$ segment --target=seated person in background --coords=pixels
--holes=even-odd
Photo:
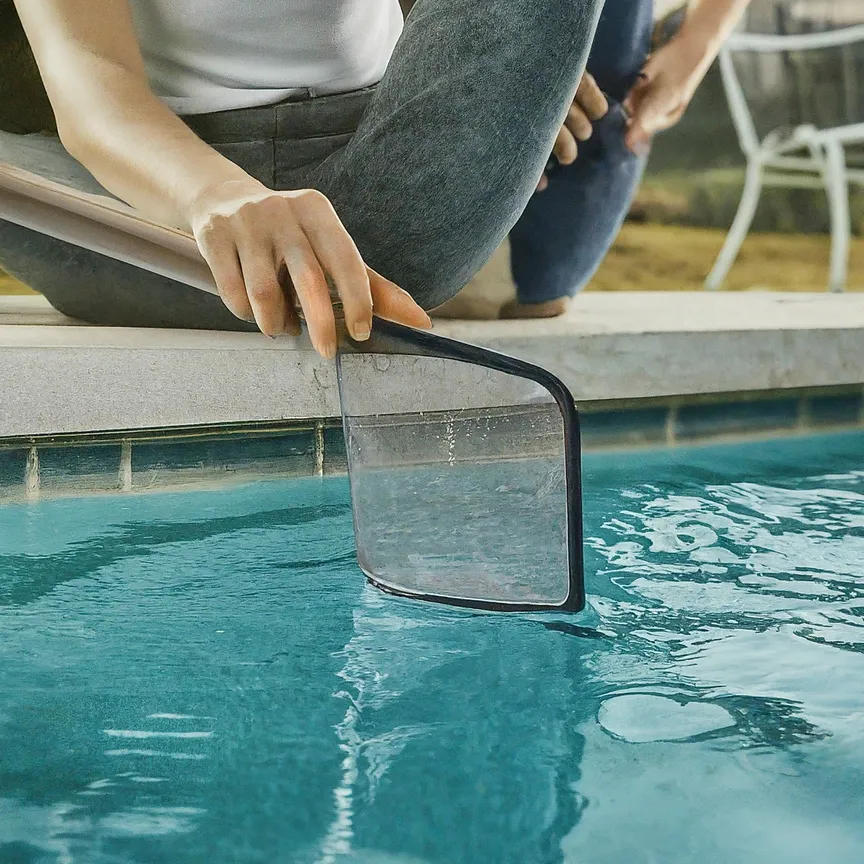
[[[602,5],[601,0],[419,0],[403,27],[398,0],[142,0],[14,0],[57,120],[56,158],[77,160],[109,191],[151,217],[192,231],[219,287],[221,299],[8,223],[0,222],[0,267],[40,291],[59,311],[98,324],[260,330],[270,336],[299,332],[298,307],[302,310],[314,347],[326,358],[336,355],[336,330],[330,288],[339,293],[348,329],[356,339],[368,338],[373,313],[416,327],[430,326],[426,310],[453,297],[490,256],[522,214],[541,178],[552,148],[564,164],[581,129],[600,115],[597,86],[582,76]],[[702,0],[684,25],[700,48],[700,59],[684,83],[653,67],[629,97],[636,117],[629,130],[629,147],[642,147],[656,127],[639,120],[640,105],[657,103],[653,114],[674,117],[746,0]],[[0,161],[28,140],[0,134]]]
[[[598,120],[576,102],[553,148],[557,164],[545,176],[509,236],[511,271],[517,298],[504,304],[499,313],[504,318],[556,317],[567,310],[570,299],[590,282],[616,237],[632,203],[644,170],[653,135],[674,125],[680,119],[724,41],[750,0],[693,0],[685,13],[679,0],[609,0],[605,1],[581,86],[587,92],[598,89],[608,99],[609,111]],[[441,317],[489,317],[490,299],[476,296],[469,290],[435,311]]]

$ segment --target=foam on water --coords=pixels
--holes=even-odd
[[[365,585],[355,565],[347,486],[343,479],[277,481],[218,492],[94,498],[0,507],[0,861],[99,864],[230,862],[453,864],[772,862],[858,864],[864,856],[864,435],[848,435],[756,445],[594,456],[586,461],[586,550],[591,608],[578,617],[473,614],[386,597]],[[429,508],[445,531],[447,513]]]
[[[632,694],[610,697],[602,702],[598,714],[598,722],[604,730],[625,740],[635,743],[682,740],[717,731],[735,725],[734,717],[720,705],[696,701],[682,702],[656,695]]]

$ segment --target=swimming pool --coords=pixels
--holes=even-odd
[[[679,862],[859,862],[864,859],[864,433],[764,443],[590,455],[584,464],[589,610],[579,616],[474,614],[386,597],[364,583],[354,561],[347,481],[343,478],[277,480],[220,490],[68,499],[0,506],[0,861],[103,864],[142,862],[429,862],[501,864]]]

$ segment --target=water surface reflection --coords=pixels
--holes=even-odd
[[[217,493],[90,499],[0,509],[0,860],[66,862],[426,862],[510,864],[569,862],[813,861],[858,864],[864,852],[864,436],[839,436],[807,442],[590,458],[585,466],[590,608],[582,617],[482,615],[396,600],[365,586],[349,559],[353,544],[345,483],[341,480],[274,482]]]

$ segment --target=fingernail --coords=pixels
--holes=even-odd
[[[354,328],[353,337],[356,341],[366,341],[370,338],[371,330],[371,325],[365,322],[363,323],[355,324]]]
[[[335,359],[337,351],[337,347],[335,343],[329,343],[322,346],[322,353],[325,359],[331,360]]]

